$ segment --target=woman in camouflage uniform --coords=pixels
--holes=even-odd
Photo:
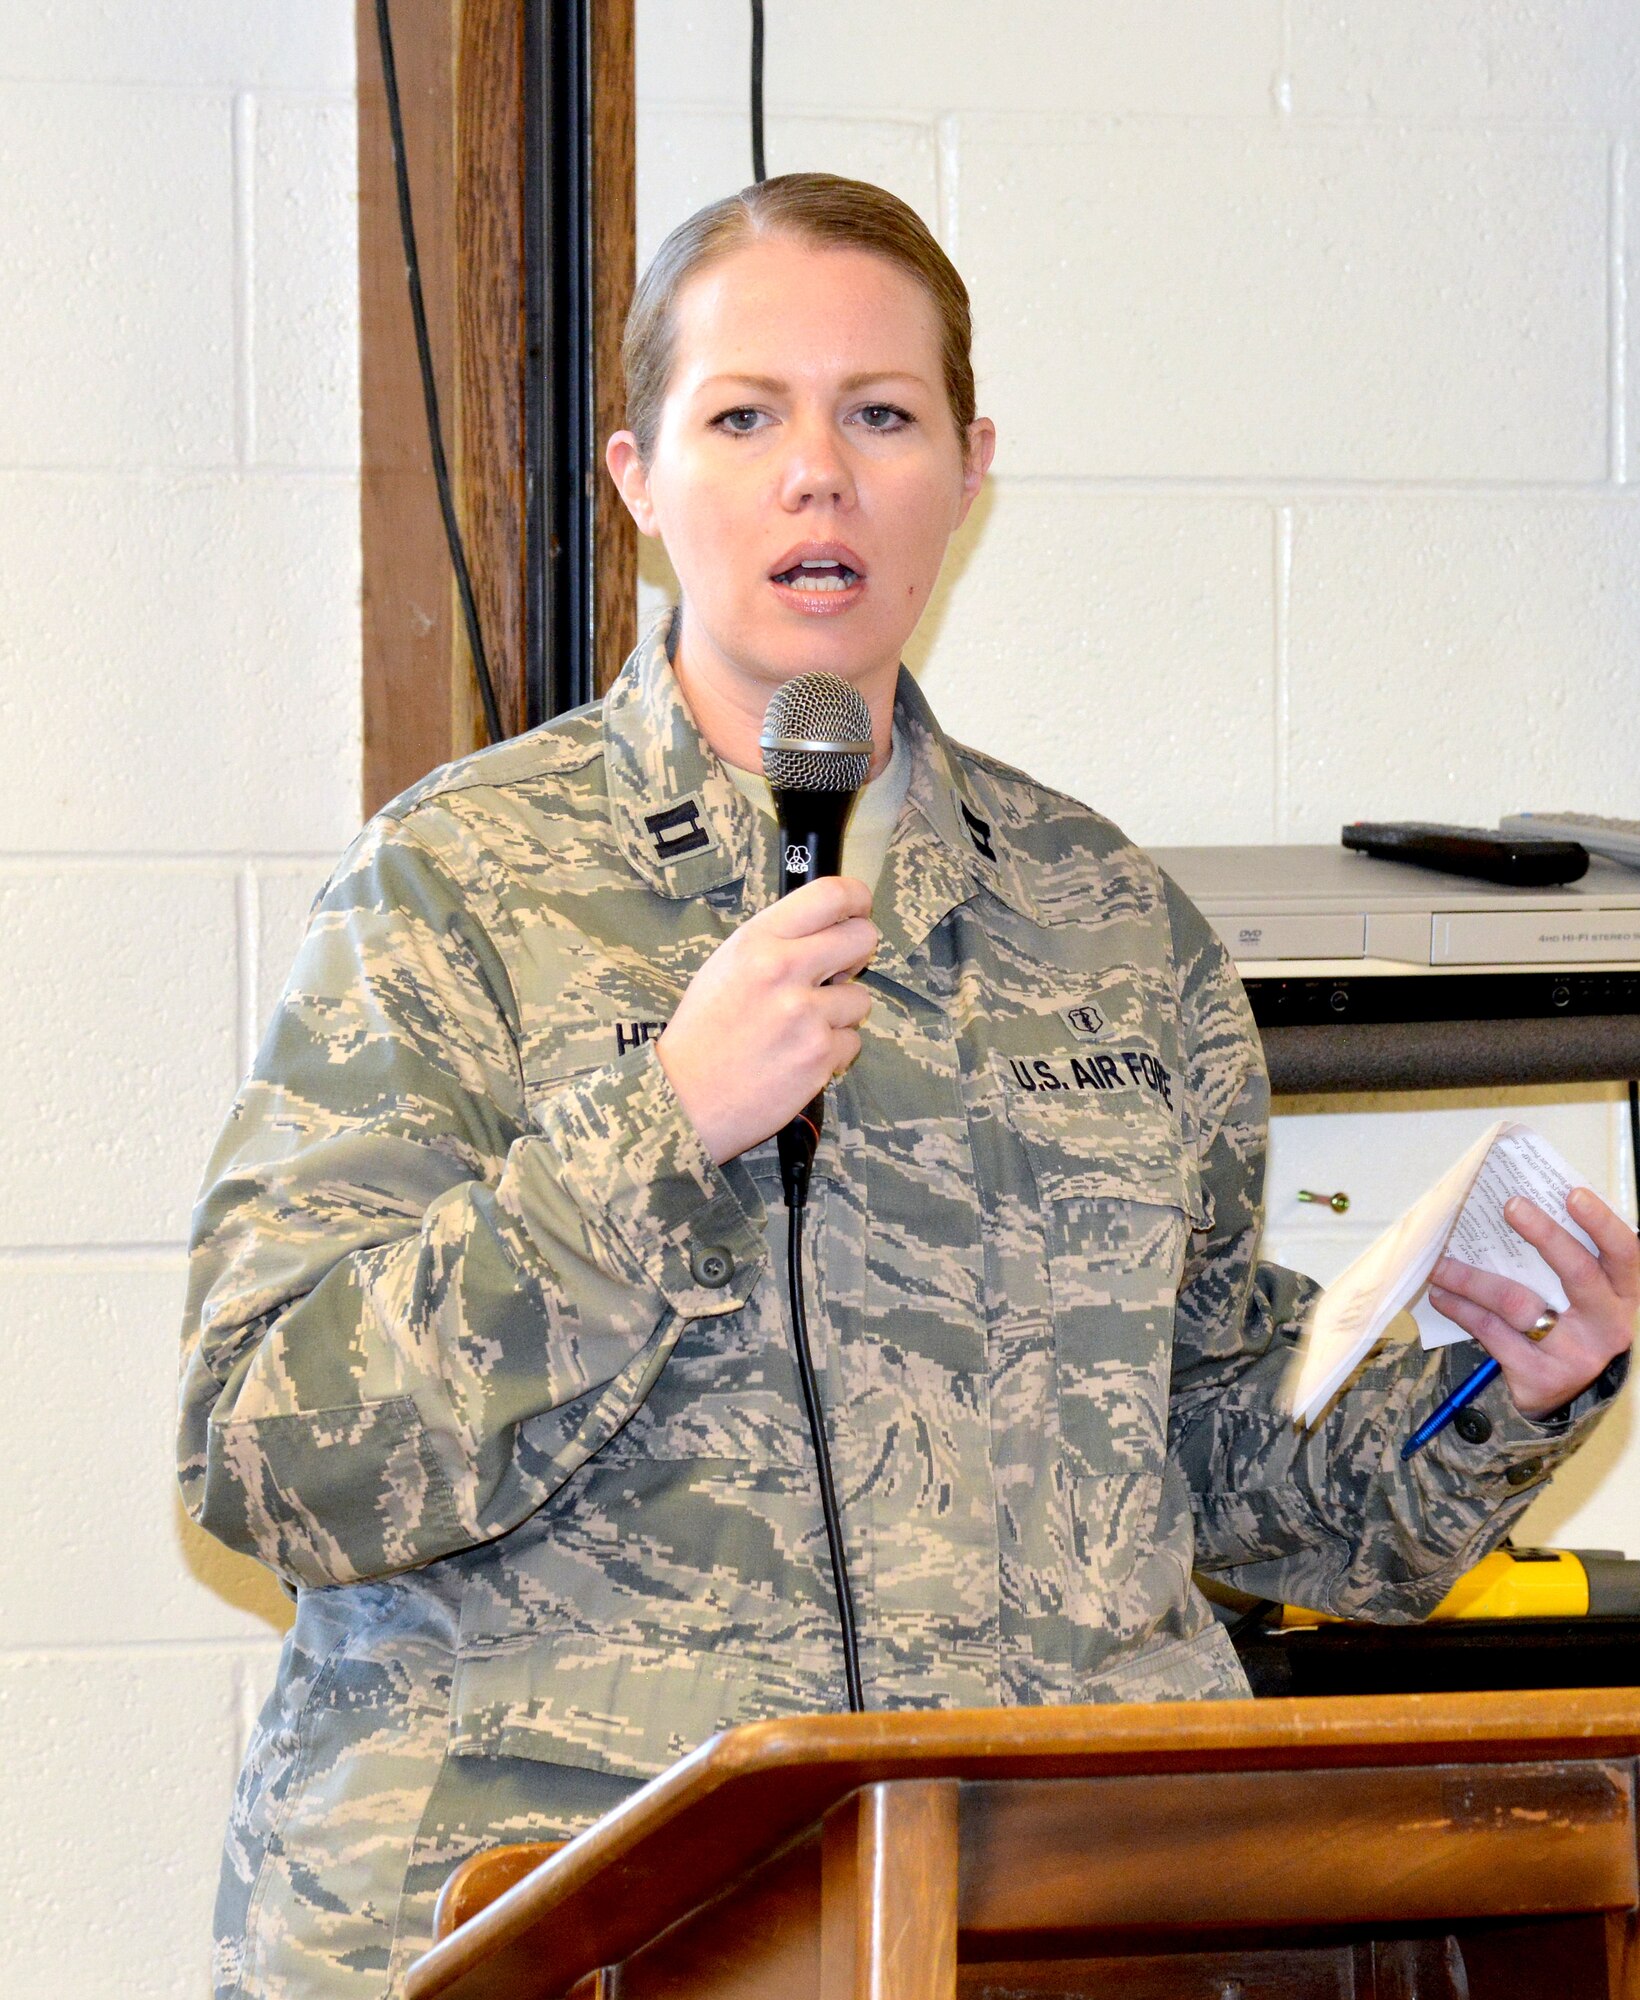
[[[235,1798],[217,1917],[221,1993],[378,1996],[426,1943],[438,1884],[476,1844],[572,1831],[719,1727],[844,1704],[836,1609],[786,1319],[774,1132],[830,1081],[811,1212],[811,1318],[858,1616],[870,1707],[1241,1696],[1246,1684],[1190,1576],[1201,1565],[1255,1591],[1376,1618],[1417,1617],[1501,1534],[1616,1389],[1636,1296],[1633,1237],[1592,1195],[1578,1215],[1605,1250],[1596,1263],[1541,1217],[1522,1222],[1562,1272],[1574,1305],[1541,1348],[1519,1335],[1539,1303],[1457,1270],[1448,1303],[1505,1363],[1466,1439],[1450,1429],[1406,1468],[1396,1446],[1441,1390],[1446,1360],[1400,1343],[1380,1350],[1311,1433],[1293,1429],[1278,1392],[1309,1285],[1256,1262],[1267,1087],[1243,995],[1212,932],[1152,863],[1088,808],[945,738],[898,658],[991,459],[993,428],[974,414],[966,293],[917,217],[879,189],[794,175],[703,212],[670,238],[638,292],[627,345],[631,428],[610,442],[609,466],[641,528],[664,539],[683,591],[603,703],[436,773],[373,820],[333,877],[210,1168],[196,1221],[183,1396],[181,1475],[191,1513],[295,1585],[299,1611]],[[753,776],[766,700],[793,673],[818,667],[848,679],[870,707],[877,756],[844,875],[777,901],[773,827]]]

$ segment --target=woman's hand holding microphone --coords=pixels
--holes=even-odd
[[[813,880],[752,916],[714,951],[693,978],[656,1046],[661,1065],[714,1162],[720,1164],[776,1133],[860,1053],[860,1026],[870,1011],[871,995],[856,981],[880,939],[870,918],[871,892],[863,882],[844,875]]]

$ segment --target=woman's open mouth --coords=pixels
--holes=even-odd
[[[779,574],[775,580],[793,588],[818,591],[839,591],[847,588],[858,579],[858,573],[846,565],[829,561],[804,561]]]
[[[842,609],[858,600],[866,583],[863,573],[836,557],[807,557],[794,562],[784,569],[771,574],[770,580],[790,603],[808,614],[823,614]]]

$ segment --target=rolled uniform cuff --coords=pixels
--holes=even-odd
[[[1491,1479],[1504,1492],[1518,1492],[1543,1482],[1582,1444],[1626,1380],[1630,1357],[1626,1352],[1614,1358],[1598,1378],[1567,1405],[1540,1418],[1526,1417],[1516,1406],[1501,1375],[1431,1441],[1425,1451],[1438,1456],[1446,1466],[1473,1479]],[[1457,1343],[1448,1348],[1443,1371],[1443,1396],[1457,1387],[1478,1364],[1471,1343]]]
[[[518,1209],[527,1228],[533,1211],[547,1213],[553,1206],[540,1177],[557,1183],[587,1220],[612,1232],[655,1290],[685,1318],[716,1315],[743,1307],[756,1284],[765,1255],[763,1203],[747,1170],[737,1161],[714,1163],[664,1071],[652,1042],[627,1056],[555,1089],[535,1114],[541,1137],[515,1147]]]

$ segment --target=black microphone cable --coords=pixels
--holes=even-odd
[[[508,733],[502,725],[481,631],[477,607],[454,503],[443,438],[414,226],[400,101],[387,0],[376,0],[376,19],[383,80],[390,123],[401,234],[435,484],[490,742],[499,744]]]
[[[821,1507],[836,1593],[849,1710],[856,1714],[865,1711],[854,1605],[842,1535],[840,1512],[812,1356],[804,1296],[802,1252],[802,1229],[806,1200],[806,1174],[802,1188],[794,1186],[790,1176],[784,1176],[788,1218],[787,1249],[788,1291],[800,1387],[816,1460]]]

